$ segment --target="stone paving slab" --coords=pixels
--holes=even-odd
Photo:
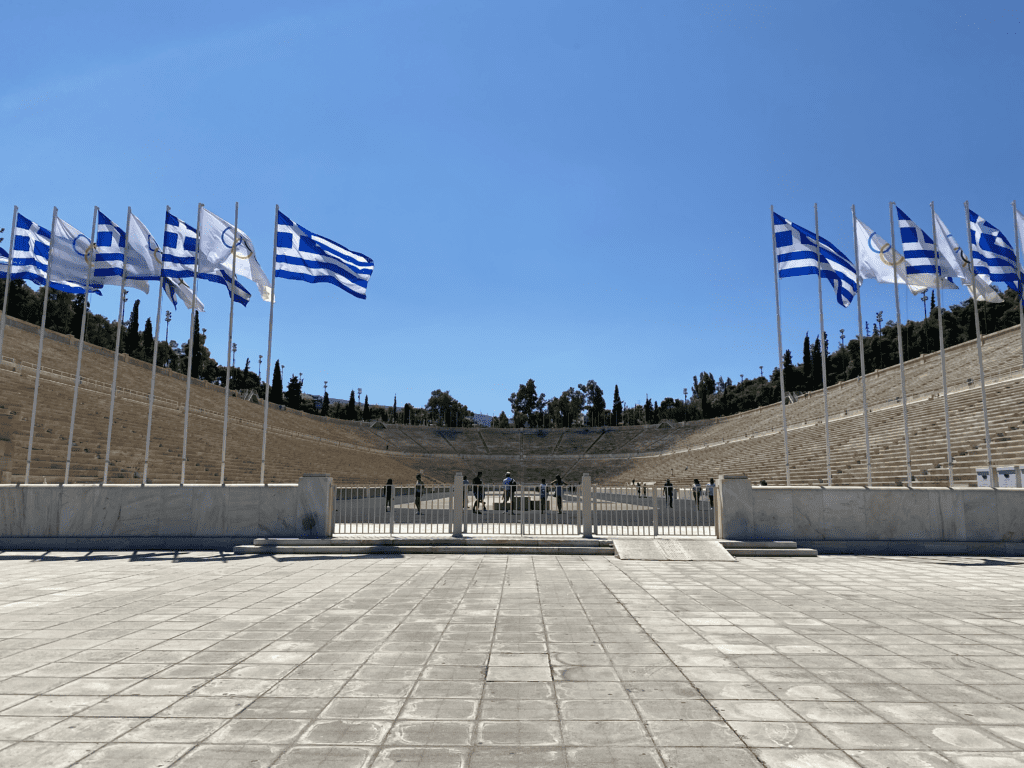
[[[505,767],[509,766],[859,768],[1024,766],[1024,558],[916,557],[839,557],[721,562],[646,561],[570,556],[447,555],[398,557],[236,556],[227,553],[0,553],[0,766],[405,766]]]
[[[617,557],[623,560],[674,561],[731,561],[735,559],[718,540],[688,538],[617,537],[612,539]]]

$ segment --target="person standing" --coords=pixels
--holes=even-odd
[[[415,493],[415,499],[416,515],[421,515],[421,496],[424,486],[420,474],[416,474]]]
[[[384,489],[385,495],[385,512],[388,513],[392,510],[392,498],[393,482],[391,478],[388,478]]]
[[[673,486],[670,479],[667,479],[664,485],[666,500],[667,498],[669,509],[673,508]]]
[[[712,513],[714,510],[715,482],[713,477],[709,481],[707,488],[707,495],[709,502],[709,506]]]
[[[545,479],[541,478],[539,489],[540,497],[540,506],[541,512],[545,512],[546,508],[547,488]]]
[[[472,482],[474,499],[473,508],[473,512],[477,514],[483,514],[477,510],[478,505],[482,506],[484,511],[486,511],[486,506],[484,502],[483,487],[481,476],[482,472],[478,471],[477,475]]]
[[[504,498],[506,510],[511,510],[511,501],[514,483],[511,472],[507,472],[502,484],[504,487]]]
[[[695,479],[691,488],[692,496],[694,501],[699,503],[701,495],[701,485],[699,479]]]
[[[557,511],[558,514],[562,514],[563,482],[560,475],[556,475],[556,478],[554,482]]]

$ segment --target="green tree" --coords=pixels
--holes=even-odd
[[[410,403],[406,403],[403,408],[403,423],[407,424],[411,424],[412,421],[413,407]]]
[[[458,426],[463,422],[468,413],[468,408],[450,395],[449,391],[434,390],[425,406],[426,417],[438,423],[443,423],[449,426]]]
[[[585,402],[588,413],[589,421],[590,425],[596,425],[598,416],[604,411],[606,404],[603,395],[603,391],[594,380],[590,380],[585,384],[578,385],[578,389],[585,394]]]
[[[289,381],[285,395],[285,401],[288,407],[295,409],[301,409],[302,403],[302,399],[301,384],[297,375],[293,375]]]
[[[282,375],[279,360],[275,361],[270,396],[270,402],[276,404],[280,405],[284,404]]]
[[[58,333],[67,334],[71,332],[74,316],[73,299],[71,294],[51,289],[49,296],[47,314],[47,328]]]
[[[128,320],[126,333],[122,340],[124,345],[122,351],[133,357],[140,357],[139,309],[140,305],[140,300],[135,300]]]
[[[616,383],[614,388],[612,412],[613,420],[614,424],[617,425],[621,422],[622,416],[622,402],[619,393],[619,389]]]
[[[509,428],[510,424],[508,417],[502,410],[497,419],[497,427],[506,429]]]
[[[368,395],[365,397],[362,414],[362,418],[365,422],[370,420],[370,410],[368,402]]]
[[[151,319],[147,318],[141,338],[141,359],[151,362],[153,358],[154,344],[153,324]]]
[[[355,391],[351,390],[349,403],[346,412],[345,418],[349,420],[355,420],[357,417],[357,409],[355,397]]]
[[[321,415],[326,416],[331,415],[330,400],[329,394],[327,389],[325,385],[323,400],[321,410]]]
[[[397,421],[397,394],[394,397],[393,407],[391,417],[392,424]]]
[[[509,396],[508,400],[510,404],[515,426],[522,427],[528,424],[536,424],[543,409],[542,404],[546,395],[541,394],[538,398],[536,385],[532,377],[524,384],[520,385],[517,391]]]

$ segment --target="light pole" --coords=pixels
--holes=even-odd
[[[262,353],[258,357],[259,364],[258,367],[258,379],[262,378],[261,377]]]

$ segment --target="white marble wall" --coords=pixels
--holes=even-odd
[[[304,476],[297,485],[158,485],[136,486],[114,485],[58,485],[0,486],[0,537],[94,537],[117,536],[152,537],[329,537],[332,523],[333,482],[328,475]]]
[[[913,489],[902,487],[777,487],[753,486],[743,477],[724,476],[720,482],[721,508],[720,538],[741,540],[997,542],[1024,542],[1024,489],[1004,488]]]

